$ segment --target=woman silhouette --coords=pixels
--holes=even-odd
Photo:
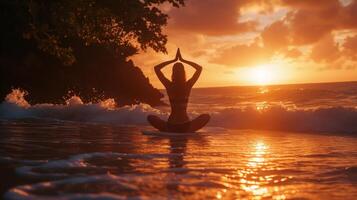
[[[180,51],[178,48],[175,59],[161,63],[154,68],[155,72],[159,79],[166,88],[170,103],[171,107],[171,113],[169,117],[167,122],[154,115],[149,115],[147,119],[150,124],[154,127],[161,131],[174,132],[194,132],[198,130],[207,124],[210,118],[209,114],[203,114],[191,121],[190,120],[187,114],[187,106],[190,93],[193,86],[198,79],[202,71],[202,67],[197,64],[187,60],[183,59],[180,53]],[[173,65],[172,74],[172,79],[171,81],[166,78],[162,72],[161,69],[168,65],[177,61],[181,61],[191,66],[196,70],[192,78],[186,81],[186,76],[184,67],[182,63],[178,62]]]

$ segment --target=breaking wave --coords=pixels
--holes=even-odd
[[[225,109],[215,114],[211,122],[217,126],[229,128],[256,129],[285,131],[304,132],[322,132],[345,133],[357,133],[357,108],[343,107],[320,108],[312,109],[288,109],[281,106],[274,106],[260,111],[253,108],[242,109],[234,108]]]
[[[40,104],[30,105],[25,98],[27,92],[16,89],[6,96],[5,101],[0,104],[0,119],[17,119],[32,118],[49,119],[70,121],[91,122],[118,123],[117,124],[146,124],[146,116],[149,114],[153,114],[165,117],[166,114],[146,104],[142,104],[130,106],[117,107],[115,101],[111,98],[94,103],[83,103],[80,97],[75,95],[66,100],[66,104]]]
[[[357,133],[357,107],[336,107],[307,109],[297,108],[287,108],[283,106],[272,106],[261,109],[252,107],[238,108],[211,109],[206,111],[212,116],[209,126],[239,129],[255,129],[304,132],[323,132],[346,133]],[[162,118],[168,118],[168,113],[162,110],[154,108],[146,104],[120,107],[116,106],[114,99],[108,99],[95,103],[83,103],[80,97],[76,96],[70,97],[65,104],[42,104],[30,105],[25,98],[26,92],[16,89],[11,92],[0,105],[0,119],[6,120],[30,118],[49,119],[71,121],[106,123],[113,123],[125,125],[147,125],[146,119],[147,115],[152,114],[160,116]],[[192,117],[198,114],[193,111]]]

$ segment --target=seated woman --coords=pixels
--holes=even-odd
[[[154,127],[161,131],[166,132],[194,132],[200,129],[207,124],[210,118],[209,114],[203,114],[199,116],[191,121],[190,120],[187,114],[187,106],[190,93],[193,86],[198,79],[202,71],[202,67],[197,64],[190,61],[184,60],[181,56],[179,48],[178,50],[175,59],[161,63],[154,68],[157,76],[162,83],[165,87],[167,91],[169,98],[171,106],[171,113],[169,117],[167,122],[154,115],[149,115],[147,119],[150,124]],[[172,81],[168,80],[164,75],[161,70],[166,66],[177,61],[181,61],[191,66],[196,70],[192,78],[186,81],[185,69],[182,63],[174,63],[172,71]]]

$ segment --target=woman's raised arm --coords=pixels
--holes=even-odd
[[[190,86],[191,84],[191,87],[195,84],[198,79],[199,78],[202,71],[202,67],[199,65],[193,62],[189,61],[186,60],[182,58],[179,48],[178,50],[178,54],[177,52],[178,56],[177,54],[178,59],[182,61],[182,62],[187,64],[191,66],[196,70],[192,77],[187,81]]]
[[[171,83],[170,80],[165,77],[161,70],[163,68],[168,65],[177,61],[178,59],[177,55],[175,58],[175,59],[164,62],[155,66],[154,68],[155,72],[162,84],[166,87]]]

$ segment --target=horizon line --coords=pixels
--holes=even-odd
[[[357,84],[357,80],[349,80],[347,81],[330,81],[312,82],[303,82],[293,83],[289,83],[283,84],[285,83],[278,84],[274,84],[256,85],[249,85],[251,84],[243,85],[235,85],[217,86],[199,87],[194,87],[191,89],[208,89],[219,88],[236,87],[261,87],[278,86],[296,85],[301,85],[318,84],[328,84],[345,83],[352,83],[356,82]],[[165,90],[165,88],[156,88],[160,90]]]

